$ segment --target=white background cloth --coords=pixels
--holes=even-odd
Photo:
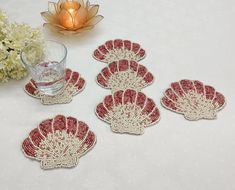
[[[0,131],[0,190],[53,190],[73,190],[77,189],[86,190],[94,189],[105,190],[131,189],[140,190],[144,189],[153,190],[235,190],[234,178],[235,174],[235,65],[235,0],[136,0],[107,0],[103,1],[95,0],[91,2],[100,4],[100,13],[106,18],[91,31],[75,38],[59,37],[44,31],[46,38],[60,41],[66,44],[68,51],[67,66],[80,72],[86,80],[87,84],[85,90],[74,98],[70,104],[64,105],[47,106],[41,105],[39,101],[30,97],[24,93],[23,87],[27,80],[15,81],[0,85]],[[140,43],[147,53],[147,57],[141,62],[153,73],[156,79],[154,83],[142,91],[155,100],[161,112],[161,119],[158,124],[145,130],[145,134],[141,136],[123,135],[116,134],[111,132],[109,125],[98,119],[94,113],[95,106],[111,91],[102,88],[96,84],[95,77],[106,64],[97,61],[92,58],[92,53],[95,48],[107,40],[116,38],[128,39]],[[41,121],[57,114],[63,114],[76,117],[87,123],[97,136],[97,143],[93,150],[80,159],[79,165],[72,169],[58,169],[47,171],[41,170],[38,162],[25,158],[21,150],[21,143],[28,134]],[[218,119],[211,121],[203,120],[192,122],[185,120],[183,116],[164,109],[160,104],[160,99],[164,90],[173,82],[184,78],[197,79],[213,86],[227,97],[227,106],[218,113]],[[19,1],[15,0],[5,1],[1,0],[1,8],[5,10],[12,21],[23,22],[27,23],[34,27],[42,27],[43,21],[39,12],[47,10],[47,1],[23,0]]]

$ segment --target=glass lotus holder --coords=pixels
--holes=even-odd
[[[46,22],[43,26],[57,32],[65,34],[74,34],[79,33],[90,30],[99,22],[103,19],[103,16],[99,15],[97,15],[99,7],[99,5],[91,5],[89,1],[87,0],[59,0],[57,3],[51,2],[48,3],[48,11],[42,12],[41,14],[43,18]]]

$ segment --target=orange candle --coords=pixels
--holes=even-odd
[[[86,9],[82,7],[81,6],[78,2],[72,1],[67,1],[69,2],[65,2],[60,5],[61,10],[58,15],[58,17],[60,24],[64,27],[69,30],[75,30],[82,27],[87,18],[88,13]]]

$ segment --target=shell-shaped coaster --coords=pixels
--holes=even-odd
[[[113,95],[109,95],[104,98],[103,102],[99,104],[96,108],[96,113],[99,118],[104,121],[110,124],[112,132],[122,133],[126,133],[135,134],[139,135],[144,133],[145,128],[158,122],[160,118],[160,113],[158,109],[153,100],[147,97],[144,93],[129,89],[124,91],[120,90],[121,91],[116,91]]]
[[[116,39],[114,40],[110,40],[101,45],[94,51],[93,56],[94,58],[98,60],[106,63],[110,63],[114,61],[117,61],[123,59],[131,60],[135,61],[139,61],[144,58],[146,54],[144,49],[141,48],[140,44],[133,42],[132,42],[128,40]]]
[[[118,90],[134,89],[138,91],[140,91],[145,87],[149,85],[153,82],[154,78],[152,74],[148,71],[146,67],[134,61],[124,60],[120,60],[111,63],[101,71],[98,75],[96,79],[97,83],[101,86],[108,89],[111,89],[112,93]]]
[[[26,84],[24,89],[27,94],[35,98],[40,99],[42,104],[48,105],[55,104],[63,104],[71,102],[73,97],[74,96],[81,92],[84,89],[85,85],[85,81],[78,72],[72,71],[73,70],[67,68],[65,73],[65,77],[66,83],[64,88],[56,94],[52,96],[51,95],[43,94],[43,93],[39,91],[35,83],[32,79]]]
[[[75,118],[71,117],[66,117],[62,115],[58,115],[51,119],[47,119],[41,122],[38,127],[34,129],[30,132],[28,137],[23,141],[22,145],[22,149],[26,157],[40,161],[42,169],[48,169],[59,168],[63,167],[68,168],[76,166],[79,162],[79,158],[85,154],[95,145],[96,141],[96,137],[95,135],[84,122],[80,121]]]
[[[225,106],[225,98],[222,94],[218,92],[211,86],[205,85],[201,82],[197,80],[180,80],[182,81],[172,83],[170,87],[166,90],[162,99],[161,100],[162,105],[166,108],[170,110],[184,115],[185,118],[189,120],[210,119],[215,119],[217,112]]]

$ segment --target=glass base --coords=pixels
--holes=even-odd
[[[57,81],[56,83],[49,85],[51,84],[43,85],[37,84],[38,90],[42,93],[47,95],[51,95],[52,96],[57,94],[64,88],[65,84],[64,78],[62,81]]]

